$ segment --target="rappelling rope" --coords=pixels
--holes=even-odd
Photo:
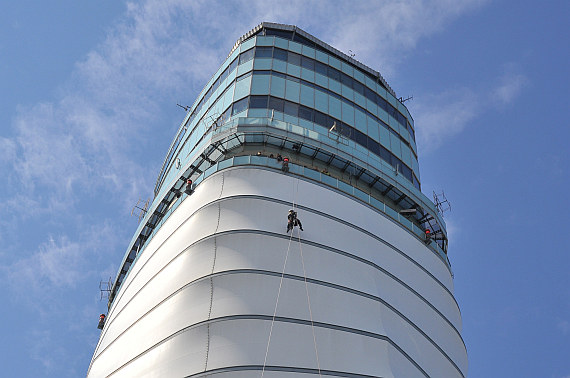
[[[277,309],[283,282],[288,257],[290,250],[291,243],[293,236],[294,230],[291,230],[291,234],[289,238],[288,246],[285,257],[280,279],[280,282],[273,314],[266,349],[263,366],[262,368],[261,377],[263,377],[267,361],[268,354],[271,338],[276,316]],[[298,190],[298,183],[299,179],[297,178],[295,190],[294,200],[293,201],[292,206],[295,211],[296,205]]]
[[[210,322],[213,305],[214,286],[213,281],[213,275],[215,270],[215,266],[217,255],[217,238],[218,237],[214,236],[214,247],[213,260],[212,267],[210,275],[210,287],[211,291],[209,311],[207,321],[208,319],[207,328],[207,339],[206,352],[205,365],[204,372],[207,368],[209,356],[210,338]],[[221,204],[218,200],[218,216],[216,228],[215,227],[214,235],[218,232],[221,216]],[[222,195],[224,187],[224,174],[222,171],[222,180],[220,193],[218,199],[220,199]]]
[[[319,358],[317,344],[316,340],[314,323],[313,319],[311,306],[306,273],[301,241],[300,236],[300,231],[298,231],[298,240],[303,271],[305,285],[309,312],[314,345],[315,352],[318,371],[320,377],[321,375],[320,363]]]
[[[290,249],[292,237],[293,237],[293,230],[290,236],[287,250],[281,274],[280,282],[277,295],[275,307],[274,308],[274,312],[272,318],[270,329],[264,360],[261,376],[263,378],[267,360],[268,354],[271,338],[276,316],[277,309],[283,282],[284,278],[284,274]]]

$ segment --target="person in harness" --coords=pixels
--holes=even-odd
[[[300,230],[303,231],[303,229],[302,225],[300,221],[297,217],[297,213],[292,209],[290,209],[287,217],[288,221],[287,228],[287,233],[289,233],[295,226],[299,226]]]
[[[97,328],[99,329],[103,329],[105,322],[105,314],[101,314],[100,317],[99,321],[98,326]]]

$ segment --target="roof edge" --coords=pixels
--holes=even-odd
[[[382,85],[386,87],[390,94],[397,98],[395,91],[391,88],[382,75],[377,71],[367,66],[346,54],[324,42],[294,25],[283,24],[267,22],[262,22],[239,38],[234,45],[228,55],[230,55],[239,47],[241,43],[255,35],[264,28],[269,28],[295,32],[308,39],[324,49],[373,76],[379,80]]]

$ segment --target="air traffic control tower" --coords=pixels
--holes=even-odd
[[[88,377],[311,377],[466,377],[467,353],[461,334],[460,310],[454,297],[452,274],[448,258],[445,224],[435,204],[422,193],[413,118],[380,74],[294,26],[263,23],[241,37],[186,114],[167,154],[155,186],[154,196],[131,241],[111,290],[106,320],[88,371]],[[295,210],[303,226],[286,233],[288,210]]]

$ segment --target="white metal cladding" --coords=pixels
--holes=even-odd
[[[294,177],[262,169],[244,167],[223,171],[202,182],[193,195],[184,200],[147,245],[131,269],[113,303],[87,376],[204,376],[208,373],[240,377],[261,375],[285,257],[289,251],[264,374],[268,377],[290,376],[301,373],[318,375],[318,367],[327,376],[431,376],[460,377],[468,371],[466,351],[460,335],[461,321],[458,307],[454,299],[450,272],[440,258],[420,241],[397,224],[370,208],[342,194]],[[285,233],[287,211],[296,202],[305,231],[291,240]],[[313,325],[310,316],[306,289],[309,293]],[[313,330],[315,335],[319,366],[316,357]]]

